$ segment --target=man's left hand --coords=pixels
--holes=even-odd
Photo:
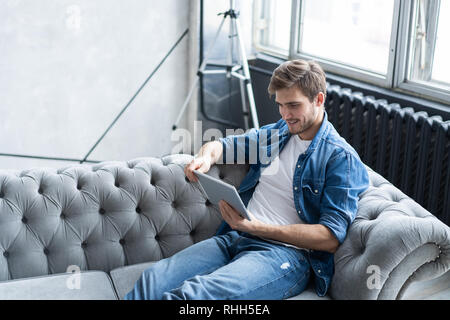
[[[233,230],[245,232],[256,235],[258,232],[265,224],[258,220],[256,220],[250,212],[248,212],[250,216],[251,220],[242,217],[238,211],[236,210],[224,200],[220,200],[219,203],[219,208],[223,218]]]

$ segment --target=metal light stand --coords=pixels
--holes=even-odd
[[[189,91],[188,95],[174,124],[171,130],[176,130],[178,124],[193,94],[199,83],[200,76],[206,74],[226,74],[227,78],[234,77],[239,79],[240,83],[240,89],[244,119],[245,129],[249,129],[249,115],[245,92],[247,92],[251,115],[254,128],[259,129],[259,123],[255,104],[250,75],[244,43],[241,34],[241,27],[238,19],[239,13],[234,10],[235,6],[235,0],[230,0],[230,10],[219,14],[224,16],[213,40],[207,50],[205,57],[198,70],[196,79]],[[213,47],[214,47],[223,27],[225,20],[230,17],[229,42],[227,61],[228,65],[209,64],[207,63]],[[236,36],[238,40],[238,48],[239,64],[233,65],[233,53],[234,45],[233,41]],[[205,70],[207,66],[224,67],[224,70],[217,69],[215,70]]]

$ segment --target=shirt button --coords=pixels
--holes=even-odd
[[[321,273],[321,270],[319,269],[316,271],[319,273]]]
[[[298,210],[299,215],[301,212],[301,210]]]
[[[316,188],[314,191],[317,195],[318,191]]]
[[[294,186],[294,190],[297,190],[299,188],[295,187]]]
[[[301,165],[297,165],[297,168],[301,168]]]

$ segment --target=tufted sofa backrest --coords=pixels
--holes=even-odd
[[[0,171],[0,281],[49,274],[66,272],[68,267],[74,265],[83,270],[102,270],[107,272],[117,267],[165,258],[186,247],[213,235],[222,220],[217,207],[210,205],[195,183],[191,183],[184,177],[183,166],[193,157],[185,155],[174,155],[161,158],[142,158],[124,162],[105,162],[93,165],[79,165],[61,169],[41,168],[22,171]],[[246,168],[234,169],[228,166],[216,166],[209,173],[237,186],[245,174]]]

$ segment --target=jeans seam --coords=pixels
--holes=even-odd
[[[296,266],[297,267],[293,268],[287,272],[277,278],[270,281],[262,285],[260,285],[243,293],[226,298],[226,300],[233,300],[240,296],[242,296],[249,293],[257,290],[268,285],[285,277],[291,273],[295,271],[300,267]]]
[[[303,282],[303,280],[310,271],[308,270],[310,269],[306,270],[306,272],[304,272],[300,280],[298,281],[292,286],[283,294],[283,298],[281,299],[286,299],[289,292],[290,293],[302,280]]]

